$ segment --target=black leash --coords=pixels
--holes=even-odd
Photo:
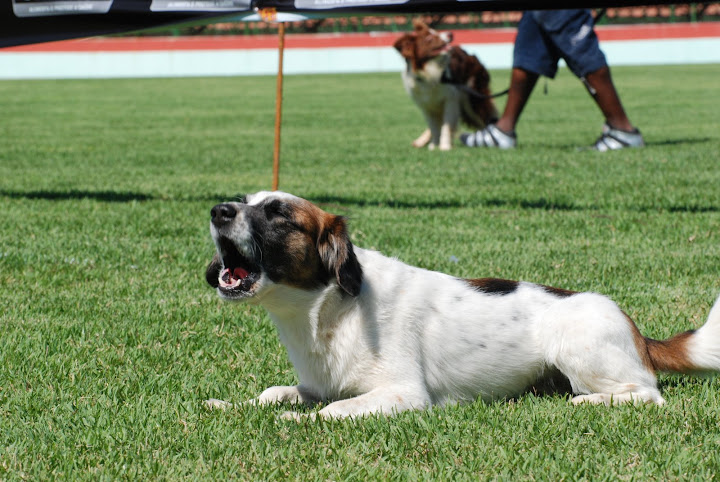
[[[510,89],[508,88],[503,91],[487,95],[488,94],[482,94],[462,84],[453,84],[468,94],[476,98],[483,100],[490,99],[502,96],[508,94]]]
[[[452,77],[447,68],[443,73],[440,80],[442,84],[443,83],[453,85],[462,90],[469,95],[478,99],[483,100],[491,99],[505,95],[509,92],[509,88],[503,91],[491,94],[483,94],[476,91],[472,89],[465,84],[453,81]]]

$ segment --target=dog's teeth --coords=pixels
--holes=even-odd
[[[235,288],[241,283],[240,279],[236,278],[231,274],[230,270],[226,268],[221,273],[219,277],[219,285],[224,288]]]
[[[227,268],[223,269],[219,275],[218,281],[220,286],[224,288],[228,288],[232,289],[242,285],[245,286],[245,290],[250,288],[244,285],[252,285],[249,279],[249,272],[241,267],[235,267],[232,271]]]

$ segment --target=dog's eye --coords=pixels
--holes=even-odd
[[[273,201],[265,205],[265,211],[267,219],[280,218],[291,220],[291,213],[287,206],[280,201]]]

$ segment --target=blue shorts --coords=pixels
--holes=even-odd
[[[524,12],[518,27],[514,50],[513,66],[524,70],[552,78],[556,75],[559,58],[564,59],[569,68],[576,76],[581,78],[607,65],[605,56],[600,49],[597,36],[593,28],[594,22],[589,10],[544,10]]]

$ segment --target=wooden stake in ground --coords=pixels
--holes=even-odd
[[[275,136],[273,155],[273,172],[272,191],[278,190],[279,184],[280,152],[281,127],[282,117],[283,81],[283,60],[284,50],[285,30],[284,23],[280,22],[278,26],[279,45],[278,50],[279,57],[276,96]]]

